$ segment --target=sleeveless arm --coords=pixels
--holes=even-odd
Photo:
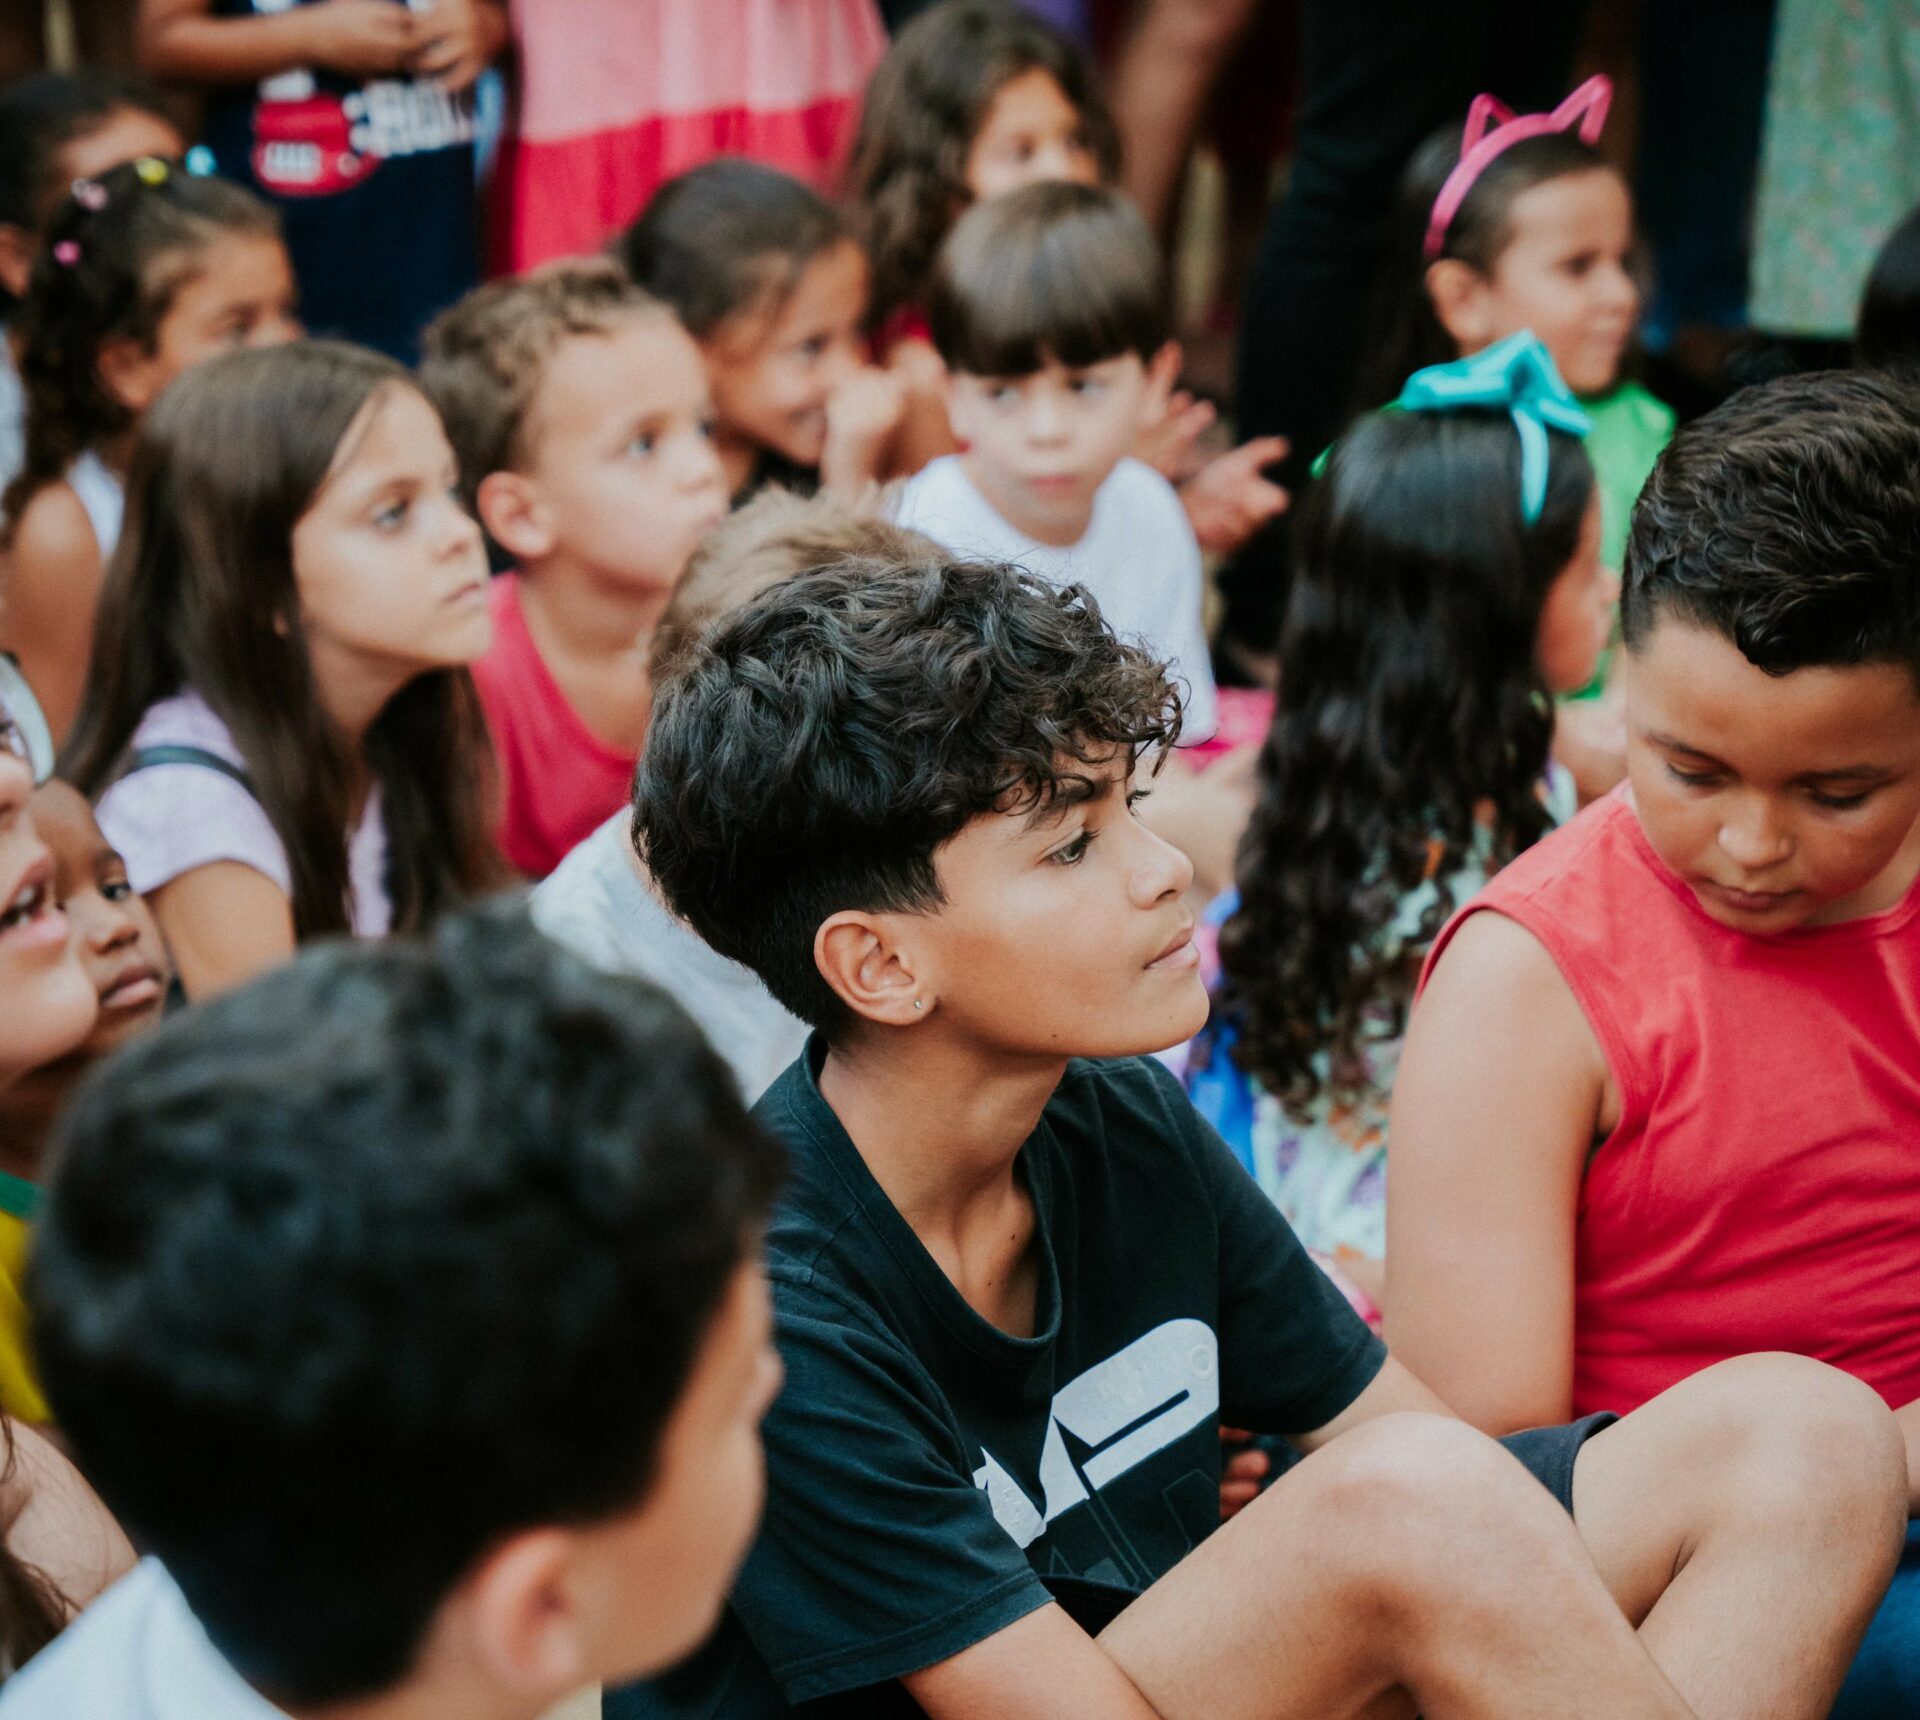
[[[0,646],[14,655],[45,716],[57,747],[62,744],[77,712],[85,688],[103,566],[94,530],[79,500],[63,481],[42,487],[25,509],[5,562],[4,580],[0,582]]]
[[[1551,957],[1528,931],[1498,914],[1481,911],[1462,923],[1431,975],[1411,1019],[1393,1096],[1390,1127],[1386,1335],[1393,1352],[1464,1417],[1494,1435],[1567,1419],[1571,1413],[1575,1219],[1585,1157],[1600,1125],[1608,1077],[1599,1044]]]
[[[149,898],[188,997],[194,1002],[245,983],[263,971],[293,957],[296,939],[290,900],[278,884],[255,867],[239,861],[222,860],[192,868],[160,887]]]

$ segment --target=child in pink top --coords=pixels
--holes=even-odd
[[[1908,383],[1838,372],[1789,378],[1746,392],[1681,432],[1657,465],[1632,521],[1622,607],[1627,651],[1628,782],[1505,870],[1434,945],[1403,1055],[1391,1116],[1395,1168],[1388,1195],[1388,1338],[1407,1363],[1467,1417],[1496,1432],[1591,1410],[1628,1411],[1702,1368],[1753,1351],[1798,1351],[1852,1372],[1883,1395],[1905,1435],[1912,1504],[1920,1507],[1920,572],[1920,425]],[[1834,1713],[1847,1719],[1920,1711],[1920,1531],[1916,1533]]]
[[[606,261],[576,261],[481,287],[428,329],[422,379],[441,407],[461,464],[461,481],[492,538],[519,563],[491,592],[496,642],[475,673],[503,774],[501,849],[522,873],[541,878],[625,801],[652,704],[646,656],[653,627],[698,540],[726,511],[725,482],[713,442],[709,388],[699,351],[673,315]]]

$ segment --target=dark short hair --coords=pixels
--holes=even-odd
[[[1167,339],[1168,325],[1159,248],[1138,211],[1118,192],[1064,182],[1035,183],[975,205],[955,225],[937,259],[928,303],[933,343],[952,371],[983,376],[1023,376],[1052,360],[1072,367],[1096,364],[1131,352],[1149,360]]]
[[[1045,807],[1087,780],[1083,766],[1113,750],[1172,744],[1180,706],[1163,664],[1112,633],[1083,589],[1055,586],[1009,566],[941,561],[851,561],[773,586],[705,632],[656,706],[635,786],[634,840],[669,903],[714,948],[750,967],[789,1011],[831,1033],[845,1020],[840,1002],[817,970],[812,949],[819,925],[836,911],[932,911],[942,903],[935,852],[978,815]]]
[[[1855,350],[1860,363],[1875,366],[1920,366],[1920,207],[1914,208],[1892,232],[1878,251],[1863,292],[1856,325]]]
[[[500,1535],[547,1523],[588,1524],[641,1503],[662,1434],[778,1176],[778,1154],[744,1114],[727,1068],[677,1006],[653,986],[596,972],[499,911],[446,922],[431,940],[321,946],[245,989],[167,1022],[90,1078],[72,1105],[31,1269],[35,1348],[52,1404],[83,1468],[137,1542],[162,1557],[213,1642],[242,1675],[282,1703],[318,1704],[375,1694],[402,1679],[446,1594]]]
[[[1659,459],[1635,509],[1625,560],[1621,620],[1629,648],[1641,646],[1663,613],[1723,635],[1761,670],[1776,677],[1803,668],[1897,662],[1920,678],[1920,389],[1896,373],[1830,371],[1790,375],[1749,388],[1681,430]]]
[[[745,313],[777,312],[813,260],[852,240],[851,229],[837,209],[801,180],[761,163],[724,156],[683,172],[661,186],[636,220],[610,244],[611,253],[639,286],[671,306],[695,339],[705,340],[726,320]]]

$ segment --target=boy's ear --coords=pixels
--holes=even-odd
[[[899,916],[843,910],[824,921],[816,933],[814,957],[819,972],[843,1003],[863,1019],[890,1026],[909,1026],[926,1019],[934,1003],[928,988],[914,970],[913,955],[896,940]]]
[[[1475,351],[1487,344],[1491,334],[1487,314],[1485,277],[1460,259],[1445,258],[1430,265],[1425,276],[1425,288],[1439,324],[1463,353]]]
[[[33,236],[27,229],[12,223],[0,222],[0,288],[18,298],[25,296],[35,255]]]
[[[540,1528],[513,1535],[483,1555],[451,1599],[452,1620],[444,1615],[434,1635],[460,1633],[484,1683],[545,1704],[591,1681],[590,1621],[582,1617],[573,1581],[572,1538],[564,1528]]]
[[[144,342],[129,336],[109,336],[98,348],[96,365],[101,384],[107,393],[133,415],[144,414],[164,386],[164,372],[159,358]]]
[[[476,491],[476,511],[485,530],[507,553],[522,563],[552,554],[556,538],[548,514],[539,497],[535,484],[519,472],[498,470],[482,479]]]

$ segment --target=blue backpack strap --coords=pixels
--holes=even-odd
[[[244,769],[230,760],[207,749],[185,744],[161,744],[134,750],[120,776],[124,777],[145,769],[167,765],[191,765],[213,770],[235,781],[252,797],[258,798],[250,778]]]

